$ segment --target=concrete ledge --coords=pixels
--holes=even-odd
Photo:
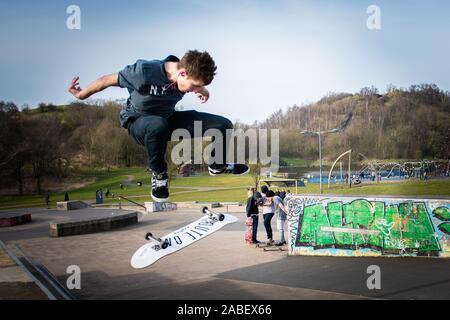
[[[197,209],[197,208],[200,209],[204,207],[208,207],[210,209],[222,207],[221,203],[217,202],[200,202],[194,201],[196,202],[177,202],[178,206],[178,207],[182,208]]]
[[[239,207],[243,206],[243,203],[239,202],[221,202],[221,205],[224,206],[239,206]]]
[[[85,234],[108,231],[114,229],[122,228],[123,227],[138,223],[138,215],[137,211],[132,213],[124,214],[109,217],[105,218],[101,218],[86,220],[71,222],[54,223],[50,223],[49,233],[50,237],[60,237]]]
[[[177,202],[178,209],[179,208],[190,209],[194,209],[199,208],[201,207],[197,204],[193,202]]]
[[[82,209],[89,207],[89,205],[84,202],[80,201],[67,201],[65,202],[57,202],[57,209],[60,210],[66,210],[66,211]]]
[[[145,202],[146,209],[140,207],[136,205],[126,204],[121,204],[121,206],[118,204],[94,204],[90,206],[93,208],[115,208],[125,210],[133,210],[139,211],[144,213],[144,214],[152,212],[169,211],[181,209],[200,209],[206,206],[210,209],[230,206],[235,207],[243,207],[243,204],[239,202],[177,202],[161,203],[157,205],[154,205],[154,202]]]
[[[146,212],[159,212],[172,211],[177,210],[178,207],[176,203],[164,202],[165,203],[151,202],[145,202]]]
[[[31,222],[31,214],[27,213],[23,214],[19,213],[0,213],[0,228],[5,227],[9,227],[24,224],[26,223]]]

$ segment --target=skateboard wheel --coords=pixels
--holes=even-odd
[[[152,236],[153,238],[152,232],[151,234],[150,232],[146,234],[145,239],[147,240],[151,240]]]
[[[162,249],[166,249],[169,245],[167,241],[164,241],[161,246]]]
[[[203,206],[202,211],[205,215],[209,209],[207,208],[209,207],[204,207]]]
[[[223,221],[225,219],[225,215],[221,214],[219,214],[219,221]]]

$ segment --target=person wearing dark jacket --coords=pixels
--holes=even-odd
[[[252,188],[248,190],[248,196],[246,209],[247,217],[251,217],[253,219],[252,228],[252,242],[255,244],[261,243],[257,240],[257,232],[259,220],[259,211],[257,203],[258,199],[262,196],[253,188]]]
[[[47,208],[49,208],[50,200],[50,191],[48,191],[45,197],[45,201],[47,206]]]

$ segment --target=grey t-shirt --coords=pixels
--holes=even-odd
[[[123,88],[127,88],[130,95],[125,105],[120,112],[120,120],[122,127],[127,128],[127,121],[133,121],[141,116],[150,115],[155,115],[167,118],[173,114],[175,106],[183,97],[184,93],[179,91],[176,85],[173,85],[167,77],[164,67],[165,62],[171,61],[176,62],[180,60],[176,57],[172,55],[163,60],[138,60],[132,65],[128,65],[118,73],[118,85]]]
[[[285,220],[287,219],[287,215],[286,214],[279,206],[280,203],[284,205],[283,201],[279,196],[275,196],[274,198],[273,196],[274,207],[275,205],[275,213],[278,220]]]

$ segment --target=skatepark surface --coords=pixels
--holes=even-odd
[[[245,244],[245,207],[230,206],[227,211],[238,218],[238,222],[227,226],[206,238],[162,259],[146,269],[138,270],[131,267],[130,260],[135,251],[147,241],[143,238],[148,231],[160,237],[194,221],[201,216],[200,210],[180,208],[176,211],[139,215],[139,223],[119,229],[105,232],[57,238],[51,238],[48,233],[50,221],[66,221],[68,213],[55,210],[39,209],[22,209],[16,211],[32,213],[32,221],[28,224],[0,229],[0,240],[8,246],[17,246],[36,263],[44,266],[65,286],[70,274],[66,273],[69,266],[76,265],[81,269],[81,290],[70,290],[75,299],[141,299],[201,300],[318,299],[450,299],[450,259],[416,258],[361,258],[288,256],[286,251],[267,251]],[[0,267],[0,299],[38,299],[43,297],[38,292],[33,295],[28,287],[5,276],[5,268]],[[77,219],[99,215],[109,215],[131,212],[125,210],[101,209],[90,208],[71,212]],[[381,273],[381,290],[371,290],[367,289],[367,268],[372,265],[380,266]],[[259,241],[266,241],[261,215],[258,234]],[[272,220],[274,235],[277,240],[276,220]],[[9,264],[11,273],[21,271]],[[227,208],[217,208],[216,212],[226,212]]]

